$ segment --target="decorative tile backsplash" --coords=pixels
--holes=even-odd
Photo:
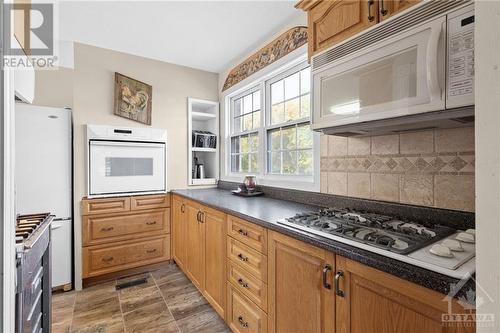
[[[323,135],[321,139],[321,192],[352,197],[363,198],[474,212],[474,165],[475,161],[474,148],[474,127],[463,128],[431,130],[360,138],[349,138]]]

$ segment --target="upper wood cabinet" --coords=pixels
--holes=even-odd
[[[337,255],[336,260],[337,268],[336,275],[339,281],[339,291],[343,296],[336,296],[336,333],[359,333],[372,332],[395,333],[403,332],[408,333],[419,333],[424,332],[443,333],[474,332],[474,327],[448,327],[442,323],[442,315],[448,313],[448,302],[444,295],[419,286]],[[453,313],[465,313],[464,309],[454,300],[450,300]],[[460,325],[460,322],[450,324]]]
[[[309,57],[342,41],[362,31],[399,12],[408,8],[422,0],[303,0],[296,4],[297,9],[298,8],[308,12],[308,45]]]
[[[268,291],[268,332],[286,332],[330,333],[335,331],[335,299],[332,282],[335,265],[334,255],[323,250],[275,232],[269,232],[269,250],[268,254],[269,268]]]
[[[378,22],[378,1],[374,0],[325,0],[311,1],[303,0],[295,6],[308,12],[308,33],[309,57],[373,25]]]
[[[422,0],[379,0],[379,14],[380,22],[418,3],[422,1]]]

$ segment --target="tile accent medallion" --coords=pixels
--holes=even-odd
[[[363,198],[474,212],[475,155],[474,148],[474,127],[452,129],[441,129],[361,138],[350,138],[321,135],[321,192]]]

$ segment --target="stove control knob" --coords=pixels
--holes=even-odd
[[[454,256],[450,249],[446,246],[440,244],[436,244],[431,247],[430,252],[435,255],[442,257],[447,257],[449,258]]]
[[[473,234],[465,232],[460,232],[456,237],[457,240],[462,241],[468,243],[475,243],[475,237]]]
[[[476,232],[475,233],[475,229],[467,229],[466,232],[467,233],[471,234],[475,236]]]
[[[447,247],[450,248],[451,251],[462,252],[465,250],[462,247],[460,242],[456,240],[452,239],[445,239],[442,243],[442,245]]]

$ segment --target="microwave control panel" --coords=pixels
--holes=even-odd
[[[474,104],[474,23],[475,19],[473,6],[468,6],[448,15],[447,34],[448,45],[447,74],[447,98],[446,107],[449,108],[472,105]]]

